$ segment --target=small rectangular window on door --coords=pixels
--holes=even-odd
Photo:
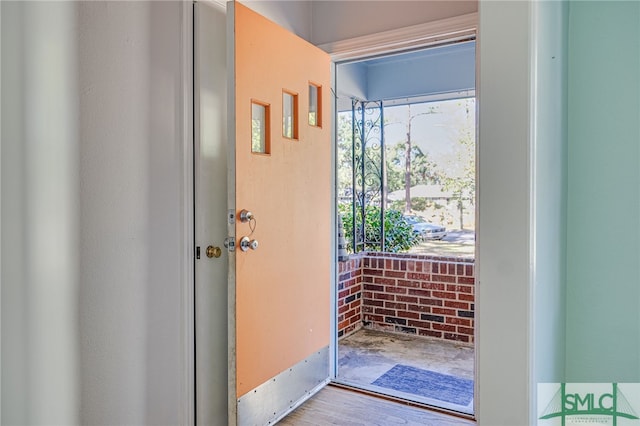
[[[252,153],[261,154],[270,154],[270,130],[269,132],[270,109],[269,105],[258,101],[252,101],[251,132],[251,149]]]
[[[298,95],[294,93],[285,90],[283,93],[283,137],[290,139],[298,139]]]
[[[309,83],[309,117],[308,121],[310,126],[318,127],[322,127],[321,118],[321,109],[322,105],[321,100],[322,96],[321,90],[321,86]]]

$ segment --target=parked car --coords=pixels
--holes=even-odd
[[[427,222],[426,220],[419,216],[410,215],[406,215],[405,218],[410,225],[412,226],[415,233],[420,235],[423,239],[434,240],[441,240],[447,235],[445,227]]]

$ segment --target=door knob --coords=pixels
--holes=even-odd
[[[243,252],[245,252],[249,250],[250,249],[255,251],[258,247],[258,241],[254,239],[255,240],[251,240],[249,237],[245,236],[240,241],[240,247]]]
[[[211,258],[216,257],[214,258],[218,258],[221,256],[222,252],[221,248],[216,246],[209,245],[206,250],[206,253],[207,257]]]

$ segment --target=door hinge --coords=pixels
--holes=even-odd
[[[235,238],[233,237],[229,237],[224,240],[224,246],[229,250],[227,251],[231,252],[235,251]]]

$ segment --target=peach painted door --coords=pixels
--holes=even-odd
[[[330,109],[331,61],[326,53],[237,2],[229,2],[227,10],[228,38],[230,42],[229,133],[231,150],[229,184],[229,233],[235,243],[235,249],[229,255],[230,340],[230,422],[245,425],[269,424],[276,421],[327,383],[329,371],[331,257],[331,142]]]

